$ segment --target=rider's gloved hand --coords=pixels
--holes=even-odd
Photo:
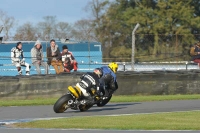
[[[96,94],[99,96],[101,96],[101,92],[99,87],[97,87]]]
[[[25,64],[25,59],[24,57],[21,61],[20,59],[20,63],[22,64]]]

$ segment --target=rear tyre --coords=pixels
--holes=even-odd
[[[79,108],[80,111],[82,112],[86,111],[93,106],[89,105],[80,105]]]
[[[54,105],[54,109],[53,107],[55,113],[62,113],[68,109],[69,108],[68,103],[69,99],[70,100],[74,98],[70,95],[72,94],[68,94],[64,95],[58,99]]]
[[[104,106],[109,102],[112,97],[112,95],[110,96],[106,99],[102,100],[101,102],[97,103],[97,106],[100,107]]]

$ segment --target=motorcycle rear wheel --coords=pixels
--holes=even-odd
[[[58,99],[54,105],[54,109],[53,107],[55,113],[62,113],[68,109],[69,108],[68,103],[69,99],[70,100],[74,98],[70,95],[72,94],[68,94],[64,95]]]
[[[86,111],[93,106],[91,105],[80,105],[79,108],[80,111],[82,112]]]
[[[104,106],[109,102],[112,97],[112,95],[110,96],[106,99],[102,100],[101,102],[97,103],[97,106],[100,107]]]

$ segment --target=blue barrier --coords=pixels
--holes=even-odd
[[[102,57],[101,44],[97,42],[87,42],[71,43],[64,44],[66,43],[56,42],[59,47],[60,51],[62,51],[62,47],[63,45],[67,45],[69,49],[69,51],[73,52],[73,54],[75,58],[78,63],[78,71],[82,72],[91,71],[95,68],[100,67],[102,62]],[[0,44],[0,75],[5,76],[13,76],[18,75],[17,70],[11,63],[11,56],[10,58],[11,53],[10,52],[12,48],[16,46],[16,43],[10,43],[8,44]],[[27,43],[23,43],[23,48],[25,60],[27,63],[31,64],[31,54],[30,52],[32,47],[34,46],[35,42],[25,42]],[[50,46],[50,44],[45,42],[42,42],[44,58],[44,61],[47,61],[46,54],[46,47]],[[33,65],[31,68],[31,74],[37,74]],[[51,74],[55,74],[55,72],[52,66],[50,66],[50,72]],[[44,70],[41,66],[41,70],[43,74],[44,72]],[[25,71],[25,68],[22,67],[22,71]]]

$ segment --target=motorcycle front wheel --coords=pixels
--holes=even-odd
[[[69,100],[73,99],[72,95],[71,94],[67,94],[65,95],[64,95],[58,99],[54,105],[54,109],[53,107],[55,113],[62,113],[68,109],[69,108],[68,103]]]

